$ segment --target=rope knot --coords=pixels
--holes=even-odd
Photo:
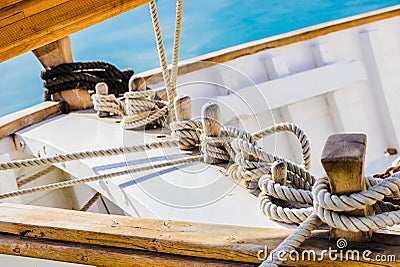
[[[391,203],[389,199],[395,199],[400,197],[400,181],[399,174],[397,174],[385,179],[376,179],[372,177],[366,177],[368,190],[348,195],[331,195],[329,188],[329,182],[327,177],[323,177],[317,180],[313,188],[314,211],[321,220],[333,228],[338,228],[347,231],[357,232],[361,231],[365,232],[370,230],[377,231],[378,229],[400,223],[400,206]],[[376,215],[362,216],[348,216],[343,212],[366,208],[371,205]]]
[[[154,127],[159,126],[163,126],[165,122],[166,116],[168,112],[168,107],[166,102],[159,100],[155,100],[155,92],[150,90],[140,91],[126,92],[124,95],[127,114],[122,120],[122,124],[125,129],[134,129],[149,125]]]
[[[124,103],[118,99],[116,98],[114,94],[107,95],[93,94],[92,97],[93,104],[96,111],[102,112],[106,112],[119,116],[124,116],[126,112],[126,108]]]
[[[184,120],[186,121],[173,122],[170,124],[170,128],[173,136],[177,137],[180,143],[180,149],[187,150],[191,150],[200,145],[200,137],[202,129],[202,125],[201,122],[194,120]]]

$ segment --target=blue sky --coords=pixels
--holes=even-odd
[[[400,4],[400,0],[312,0],[270,0],[266,1],[254,0],[241,1],[237,0],[185,0],[184,6],[181,51],[181,59],[186,59],[228,47],[324,22],[357,14],[393,5]],[[131,68],[138,72],[158,67],[159,63],[148,5],[144,5],[136,9],[71,35],[71,40],[74,61],[105,61],[115,65],[120,69]],[[0,116],[31,106],[42,101],[43,95],[42,81],[39,76],[42,69],[40,64],[30,52],[0,64]],[[167,56],[170,60],[172,49],[175,13],[175,0],[159,0],[157,3]]]

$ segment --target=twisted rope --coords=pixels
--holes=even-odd
[[[125,98],[125,103],[127,112],[127,115],[122,119],[121,123],[125,129],[134,129],[148,125],[162,126],[164,124],[167,112],[168,111],[166,103],[163,101],[154,100],[155,92],[149,90],[147,91],[142,91],[128,92],[124,94]]]
[[[157,9],[156,5],[156,1],[149,2],[151,14],[153,26],[155,34],[160,63],[162,70],[163,79],[165,84],[168,100],[168,106],[172,122],[174,119],[173,112],[174,114],[174,100],[176,96],[176,82],[178,71],[179,52],[180,38],[182,18],[183,4],[183,0],[177,0],[176,11],[175,29],[173,54],[172,65],[172,69],[171,73],[169,72],[166,60],[163,41],[159,22]]]
[[[162,168],[190,163],[202,160],[203,157],[200,155],[181,159],[173,160],[152,165],[151,164],[146,166],[138,167],[112,173],[82,178],[66,181],[50,184],[29,188],[6,193],[0,194],[0,200],[15,197],[49,190],[53,190],[65,188],[75,185],[88,183],[107,179],[115,177],[120,176],[141,172],[153,169]]]
[[[176,96],[176,84],[178,73],[179,54],[180,42],[181,30],[182,18],[183,4],[183,0],[177,0],[176,7],[175,31],[174,40],[173,50],[172,63],[172,67],[170,81],[171,86],[170,90],[170,94],[168,96],[168,106],[170,107],[171,111],[171,120],[173,121],[175,118],[174,111],[175,113],[174,104],[174,100]]]
[[[103,95],[93,94],[92,96],[92,100],[94,107],[95,111],[102,111],[111,113],[118,116],[124,116],[126,113],[126,108],[124,103],[118,99],[113,94],[107,95]]]
[[[282,185],[273,181],[268,173],[260,177],[259,184],[261,192],[258,198],[258,205],[262,212],[271,219],[288,223],[297,223],[301,224],[292,235],[287,238],[270,254],[268,258],[261,266],[275,267],[283,263],[288,257],[291,252],[299,247],[304,240],[308,238],[313,230],[317,229],[322,222],[327,224],[329,227],[340,229],[346,231],[357,232],[361,231],[366,232],[370,230],[375,231],[381,228],[400,224],[400,206],[394,204],[389,201],[392,199],[398,199],[400,196],[400,174],[395,174],[385,179],[366,177],[367,185],[367,190],[362,192],[354,193],[348,196],[344,195],[334,195],[329,192],[330,188],[328,178],[324,177],[316,179],[304,169],[302,174],[298,172],[302,168],[294,164],[290,167],[291,163],[287,161],[288,167],[288,174],[291,172],[296,176],[287,175],[292,183],[292,187]],[[368,206],[372,206],[375,215],[357,217],[346,215],[344,212],[360,209],[364,209]],[[281,205],[277,205],[273,203],[277,199],[283,201],[287,204],[293,203],[302,204],[309,207],[293,208],[285,207]],[[306,183],[307,187],[298,189],[293,180],[295,176],[302,178]],[[268,157],[267,152],[259,151],[251,154],[257,154],[264,159]],[[309,190],[312,186],[312,192]]]
[[[303,188],[307,190],[311,190],[311,186],[314,182],[315,178],[302,167],[283,158],[266,152],[255,144],[256,141],[276,133],[287,131],[294,133],[298,138],[302,147],[303,163],[306,169],[310,169],[311,155],[309,142],[304,132],[296,125],[292,123],[281,123],[268,127],[253,134],[249,137],[232,141],[231,146],[235,155],[234,159],[235,163],[230,166],[227,171],[232,178],[237,181],[243,180],[248,190],[255,192],[259,187],[259,181],[262,176],[271,174],[271,164],[276,161],[281,160],[288,163],[289,170],[288,175],[292,184],[299,188]],[[265,208],[271,209],[275,207],[268,205],[264,202],[269,200],[266,196],[263,200],[259,200],[259,205]],[[271,212],[265,212],[268,214]]]
[[[17,186],[20,187],[25,185],[38,179],[56,169],[54,166],[49,166],[44,169],[37,172],[25,178],[24,179],[25,175],[23,175],[20,177],[16,178]]]
[[[89,199],[89,201],[79,210],[82,211],[87,211],[93,206],[96,201],[102,197],[101,193],[97,192]]]
[[[293,123],[285,122],[286,123],[281,123],[268,127],[253,134],[254,140],[259,140],[268,136],[281,132],[290,132],[294,134],[298,139],[301,145],[303,158],[303,162],[302,163],[305,169],[308,170],[311,168],[311,151],[309,142],[307,137],[302,129]]]
[[[41,73],[41,77],[44,81],[44,86],[46,90],[45,96],[48,101],[50,97],[54,93],[77,88],[89,90],[94,90],[96,84],[100,82],[106,82],[109,86],[110,93],[116,95],[121,94],[125,92],[128,84],[129,78],[134,74],[133,70],[120,71],[114,66],[108,63],[102,62],[75,62],[73,63],[64,63],[57,66],[51,67],[42,72]]]
[[[171,135],[175,137],[177,137],[181,144],[181,149],[188,150],[194,149],[194,148],[200,144],[200,137],[202,129],[202,125],[201,122],[193,120],[188,120],[190,121],[185,121],[173,122],[170,124],[170,128],[172,132]]]
[[[149,150],[153,149],[164,148],[176,147],[180,144],[178,140],[165,140],[167,141],[162,141],[150,143],[142,145],[137,145],[131,146],[106,149],[78,152],[74,153],[60,154],[52,156],[20,160],[9,161],[0,163],[0,170],[7,170],[25,167],[43,166],[46,165],[83,159],[94,158],[99,157],[114,156],[129,153],[143,152]]]

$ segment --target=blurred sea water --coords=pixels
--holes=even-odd
[[[186,59],[240,44],[310,26],[394,5],[400,4],[400,0],[271,0],[264,1],[256,0],[241,1],[237,0],[186,0],[184,4],[180,59]],[[134,69],[136,73],[158,67],[159,63],[148,5],[144,5],[136,9],[71,35],[71,42],[74,61],[105,61],[115,65],[121,69],[130,68]],[[0,64],[0,116],[28,107],[43,101],[43,88],[42,81],[39,76],[42,67],[37,59],[29,52]],[[159,0],[157,3],[167,57],[171,58],[173,40],[175,13],[175,1],[169,0]]]

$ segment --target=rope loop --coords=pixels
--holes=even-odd
[[[254,192],[258,190],[259,186],[258,182],[263,175],[271,175],[271,164],[276,161],[280,160],[288,163],[288,175],[291,179],[291,182],[298,188],[302,188],[310,190],[316,178],[313,176],[302,167],[283,158],[264,151],[261,147],[259,147],[254,143],[250,143],[251,139],[247,140],[239,138],[232,141],[231,145],[236,155],[235,158],[235,163],[229,167],[228,172],[235,181],[244,180],[248,190]],[[306,136],[302,130],[294,124],[285,123],[271,126],[252,135],[253,140],[259,140],[274,133],[290,130],[296,133],[296,136],[298,136],[303,148],[303,162],[306,163],[305,166],[310,166],[310,148],[308,140]]]
[[[126,112],[126,108],[124,103],[115,97],[116,96],[112,94],[108,95],[104,95],[94,94],[92,96],[92,100],[94,107],[96,111],[104,112],[108,112],[115,115],[120,116],[124,116]]]
[[[170,128],[172,132],[172,136],[177,137],[181,144],[180,148],[184,150],[190,150],[200,145],[200,137],[202,129],[202,125],[200,121],[192,120],[188,120],[186,121],[173,122],[170,124]]]
[[[125,98],[126,112],[127,115],[123,118],[121,123],[125,129],[136,129],[145,126],[153,126],[155,127],[164,125],[166,116],[168,109],[166,102],[159,100],[155,100],[155,92],[150,90],[142,91],[126,92],[124,95]]]
[[[333,195],[329,192],[329,182],[327,177],[323,177],[318,179],[313,189],[314,206],[314,210],[320,219],[331,227],[354,232],[364,231],[365,232],[370,230],[377,231],[378,229],[400,223],[400,207],[389,202],[383,202],[384,198],[395,199],[400,197],[400,179],[397,174],[385,179],[381,180],[376,184],[370,187],[365,191],[352,194],[348,196],[344,195],[339,196]],[[376,215],[364,216],[357,217],[345,215],[343,212],[358,209],[365,209],[368,205],[373,207]],[[367,177],[368,180],[374,179],[371,177]]]
[[[134,73],[134,71],[129,69],[127,70],[121,71],[111,64],[104,62],[75,62],[73,63],[65,63],[52,67],[48,68],[44,71],[41,72],[41,77],[44,81],[44,86],[46,89],[46,100],[50,100],[52,94],[66,90],[77,89],[75,88],[94,91],[96,83],[103,82],[108,83],[110,94],[117,95],[122,94],[126,91],[129,79]]]
[[[262,191],[258,199],[259,206],[265,215],[276,220],[289,223],[293,222],[298,223],[302,223],[293,234],[284,240],[274,251],[279,251],[281,258],[274,257],[275,253],[271,253],[267,260],[260,266],[277,266],[283,263],[287,258],[290,252],[300,246],[303,241],[311,235],[311,231],[316,229],[322,223],[326,223],[329,227],[354,232],[366,232],[371,230],[375,232],[381,228],[389,227],[400,223],[400,206],[391,202],[391,200],[400,199],[400,174],[396,173],[385,179],[366,177],[367,190],[348,195],[334,195],[330,193],[329,179],[325,176],[318,179],[313,184],[311,196],[309,190],[295,189],[279,185],[270,180],[265,175],[261,178],[259,184]],[[273,198],[277,198],[300,203],[312,204],[312,207],[302,208],[295,210],[276,205],[272,202]],[[372,206],[375,215],[359,216],[357,217],[344,214],[346,212],[358,209],[364,209],[368,206]]]

